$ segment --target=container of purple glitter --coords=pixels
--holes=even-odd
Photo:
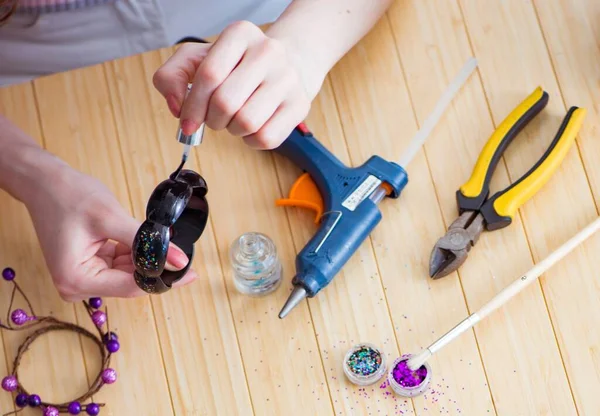
[[[398,395],[404,397],[413,397],[422,394],[428,389],[431,379],[431,368],[427,362],[425,364],[415,371],[410,370],[407,365],[407,361],[411,355],[404,355],[395,360],[390,368],[388,375],[388,381],[393,391]]]
[[[385,375],[386,369],[386,363],[385,356],[376,346],[366,343],[362,343],[354,346],[348,351],[344,359],[343,368],[345,374],[350,381],[354,384],[362,386],[370,385],[378,381]]]

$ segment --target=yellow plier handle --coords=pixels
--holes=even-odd
[[[457,196],[460,211],[478,210],[483,214],[488,231],[505,227],[510,224],[518,209],[543,187],[558,168],[573,144],[581,126],[586,113],[585,108],[571,107],[564,119],[555,137],[547,150],[534,166],[517,181],[504,190],[497,193],[488,199],[490,181],[496,166],[509,144],[528,123],[547,105],[549,95],[539,87],[529,96],[502,122],[483,148],[470,178],[460,189]]]

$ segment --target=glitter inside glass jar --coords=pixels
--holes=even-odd
[[[343,366],[344,372],[348,379],[354,384],[364,386],[372,384],[380,380],[386,371],[386,363],[385,356],[376,346],[366,343],[362,343],[354,346],[348,351],[344,359]]]
[[[282,266],[274,242],[267,236],[261,233],[253,232],[249,232],[240,236],[231,244],[229,254],[233,272],[233,279],[235,287],[240,293],[252,296],[263,296],[272,292],[279,288],[282,278]]]
[[[407,365],[407,361],[412,355],[404,355],[395,360],[390,368],[388,375],[388,381],[393,391],[397,394],[404,397],[413,397],[424,393],[429,387],[431,379],[431,368],[427,362],[425,364],[415,371],[410,370]]]

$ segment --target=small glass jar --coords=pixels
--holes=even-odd
[[[427,362],[420,368],[424,368],[426,372],[424,379],[418,385],[412,386],[406,386],[397,381],[394,376],[394,371],[401,362],[405,362],[412,356],[408,354],[400,357],[395,360],[389,370],[388,375],[388,382],[393,391],[398,395],[404,397],[414,397],[423,394],[429,387],[431,380],[431,366]]]
[[[343,369],[346,376],[354,385],[366,386],[375,383],[385,375],[386,369],[386,360],[385,355],[378,348],[371,344],[367,343],[361,343],[352,347],[347,353],[344,358],[343,365]]]
[[[251,296],[262,296],[270,293],[274,291],[280,286],[282,278],[282,266],[278,257],[277,250],[273,242],[270,238],[263,234],[255,232],[244,233],[231,244],[230,251],[230,259],[233,271],[233,278],[234,284],[237,290],[242,293]]]

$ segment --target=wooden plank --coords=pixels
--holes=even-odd
[[[39,79],[34,82],[47,148],[77,169],[97,178],[111,190],[126,209],[130,211],[130,206],[125,173],[123,168],[105,75],[101,66],[94,67]],[[168,415],[173,413],[169,391],[165,376],[151,304],[148,298],[133,299],[110,299],[106,301],[111,325],[118,333],[122,349],[113,357],[112,364],[119,374],[119,381],[114,385],[105,387],[94,399],[107,403],[107,410],[116,414],[153,414]],[[90,325],[89,319],[82,308],[77,308],[78,320],[81,325]],[[87,359],[95,364],[97,357],[93,356]]]
[[[254,409],[257,414],[284,414],[288,415],[323,414],[332,414],[332,410],[323,369],[321,363],[312,321],[305,303],[296,308],[292,314],[280,321],[277,315],[289,293],[289,283],[293,275],[294,250],[289,228],[284,211],[276,207],[273,202],[281,196],[271,155],[251,150],[240,140],[223,133],[207,131],[202,148],[195,152],[201,167],[201,172],[212,189],[221,190],[213,193],[210,201],[213,222],[222,264],[227,280],[227,288],[234,317]],[[275,243],[284,269],[285,284],[276,292],[264,298],[249,298],[235,291],[227,252],[231,242],[241,234],[250,231],[259,231],[271,237]],[[235,169],[227,169],[227,163],[231,164],[235,160]],[[241,206],[241,211],[233,210]]]
[[[509,148],[505,158],[510,176],[513,181],[532,166],[543,153],[554,136],[566,112],[535,12],[531,2],[511,1],[482,5],[473,1],[461,3],[472,45],[481,65],[481,74],[493,119],[496,124],[525,96],[540,84],[549,94],[551,100],[543,113],[526,130],[516,146]],[[578,151],[575,147],[567,156],[558,172],[541,191],[520,209],[534,261],[539,261],[595,218],[597,213]],[[598,316],[592,302],[581,302],[579,298],[583,290],[594,287],[585,281],[593,278],[594,263],[592,253],[599,251],[600,238],[595,237],[550,270],[541,281],[546,301],[550,308],[556,336],[562,338],[571,336],[571,332],[563,333],[565,326],[557,326],[557,310],[568,311],[578,310],[578,316]],[[537,377],[521,373],[522,380],[539,379],[545,382],[535,383],[540,398],[529,406],[529,413],[545,413],[550,409],[557,414],[572,414],[576,411],[562,360],[569,360],[577,352],[562,348],[562,357],[554,352],[547,340],[543,343],[533,337],[544,325],[543,321],[532,322],[528,334],[520,339],[519,351],[520,357],[535,357],[534,364],[539,373]],[[598,297],[598,290],[593,290],[589,296]],[[588,338],[577,340],[586,346]]]
[[[0,216],[1,220],[0,235],[0,269],[9,266],[16,270],[17,280],[31,302],[36,313],[43,315],[50,314],[68,322],[75,322],[76,318],[73,305],[63,302],[58,295],[47,269],[29,213],[24,205],[2,192],[0,198]],[[86,391],[88,386],[82,350],[75,334],[50,333],[37,340],[24,358],[19,370],[20,382],[31,392],[37,392],[44,400],[55,401],[66,401]],[[41,144],[42,134],[38,120],[33,89],[29,82],[12,87],[0,89],[0,113]],[[22,331],[16,332],[2,331],[8,363],[2,377],[12,368],[12,364],[18,348],[30,331]],[[0,297],[2,319],[4,322],[9,303],[12,287],[3,281]],[[0,400],[0,407],[4,410],[12,406],[11,396],[3,391]],[[19,307],[27,310],[24,300],[18,297],[13,310]],[[38,415],[31,409],[26,409],[21,414],[25,416]]]
[[[598,136],[600,129],[600,72],[600,47],[598,43],[600,36],[600,3],[588,0],[560,1],[534,2],[566,107],[574,105],[586,108],[588,112],[578,139],[579,149],[597,206],[600,199],[600,169],[597,162],[600,151]],[[557,336],[562,349],[566,367],[580,414],[595,414],[600,407],[600,398],[597,393],[600,389],[600,334],[593,329],[600,320],[600,311],[597,306],[600,302],[600,289],[592,261],[581,266],[591,266],[582,274],[563,275],[560,279],[547,280],[544,285],[549,302],[549,309],[557,330]],[[594,257],[594,243],[584,247],[591,261]],[[586,204],[585,213],[592,216],[594,211]],[[571,292],[574,297],[564,295]]]
[[[535,288],[514,299],[508,307],[479,324],[475,331],[498,413],[519,414],[537,414],[547,407],[552,397],[563,398],[568,410],[569,393],[565,378],[554,373],[553,377],[561,381],[548,386],[538,383],[528,383],[525,389],[511,382],[516,372],[535,379],[546,377],[545,367],[560,360],[541,290]],[[451,2],[441,3],[402,1],[389,12],[410,87],[412,100],[420,122],[425,118],[452,77],[472,54],[458,4]],[[446,225],[450,224],[457,216],[455,192],[468,178],[481,149],[494,128],[480,83],[476,81],[468,84],[461,93],[461,99],[455,102],[444,121],[426,145],[427,154]],[[459,272],[471,311],[477,309],[532,264],[526,237],[520,219],[516,218],[512,226],[497,232],[484,234]],[[505,165],[499,164],[492,185],[493,190],[500,190],[509,184]],[[541,358],[537,361],[520,360],[522,349]],[[456,279],[455,274],[443,279]],[[539,352],[540,345],[545,347]]]
[[[176,415],[237,414],[253,414],[238,345],[221,269],[212,226],[209,222],[204,234],[197,244],[194,266],[201,279],[193,284],[152,299],[164,357],[164,361]],[[136,219],[144,220],[147,200],[152,190],[180,164],[182,147],[175,142],[177,122],[168,112],[164,100],[152,86],[151,79],[154,71],[166,60],[167,50],[162,50],[106,64],[111,97],[115,110],[115,117]],[[198,166],[192,158],[186,167],[198,171]],[[214,191],[209,182],[209,198]]]
[[[389,363],[398,356],[399,352],[381,281],[375,260],[371,241],[367,240],[359,249],[329,286],[309,302],[315,327],[318,334],[319,346],[336,414],[394,414],[399,409],[412,413],[413,407],[409,401],[394,399],[386,395],[379,387],[384,378],[378,384],[365,388],[356,387],[349,382],[344,374],[342,364],[348,348],[359,342],[371,342],[383,350]],[[350,161],[330,81],[326,79],[321,91],[313,103],[307,123],[316,138],[345,164],[350,167]],[[314,213],[291,207],[288,211],[296,252],[300,251],[316,230],[314,223]],[[301,173],[292,163],[277,155],[276,160],[277,171],[282,188],[286,194]]]
[[[372,238],[397,336],[403,353],[416,353],[467,315],[467,309],[458,279],[448,279],[432,282],[427,276],[429,251],[444,229],[426,160],[422,150],[408,168],[409,183],[398,201],[388,200],[382,202],[383,222],[373,231]],[[357,165],[375,153],[393,161],[398,160],[403,150],[416,132],[417,127],[389,23],[385,18],[357,47],[338,64],[331,75],[352,162]],[[431,364],[435,370],[432,390],[426,395],[414,399],[417,414],[443,413],[486,414],[493,409],[474,337],[468,333],[448,346],[443,357],[432,357]]]
[[[217,133],[207,130],[202,146],[194,152],[199,162],[201,174],[206,178],[209,188],[216,190],[209,195],[214,229],[222,266],[225,271],[227,289],[234,318],[252,401],[256,414],[317,415],[334,414],[319,353],[312,321],[305,301],[282,321],[276,316],[290,293],[290,282],[294,272],[295,252],[285,211],[275,206],[274,201],[282,196],[277,179],[277,175],[271,154],[250,149],[240,140],[225,133]],[[229,245],[242,234],[250,231],[259,231],[272,238],[277,248],[283,265],[285,282],[275,293],[263,298],[251,298],[238,293],[234,288],[228,254]]]

